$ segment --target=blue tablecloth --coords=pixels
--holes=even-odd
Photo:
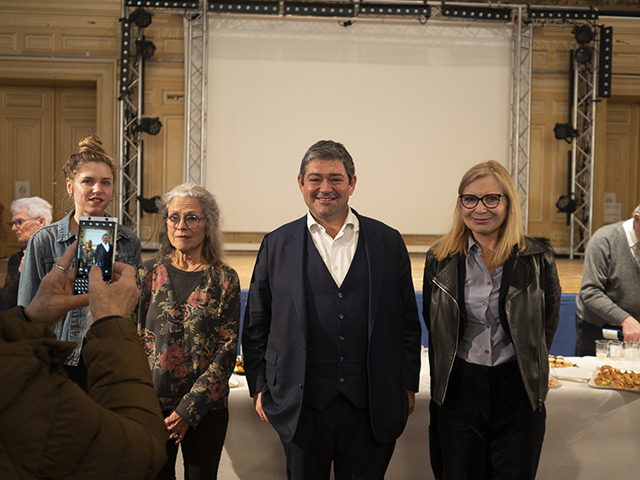
[[[575,326],[575,314],[576,310],[575,303],[576,294],[562,294],[560,313],[560,321],[553,344],[550,350],[550,354],[554,355],[573,356],[575,353],[576,331]],[[422,328],[422,345],[428,346],[428,333],[424,325],[422,313],[422,291],[417,291],[416,296]],[[241,321],[240,332],[242,330],[245,308],[248,294],[248,290],[241,290]]]

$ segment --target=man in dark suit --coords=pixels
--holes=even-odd
[[[378,221],[362,216],[350,209],[348,201],[356,186],[355,168],[351,157],[342,144],[330,141],[319,141],[308,150],[301,164],[298,183],[309,211],[307,215],[266,235],[260,247],[251,282],[243,330],[242,343],[248,384],[258,415],[274,427],[284,445],[289,480],[329,479],[332,461],[336,479],[382,479],[391,458],[396,440],[403,430],[414,405],[419,383],[421,333],[407,249],[399,232]]]
[[[105,233],[102,237],[102,243],[98,244],[96,248],[96,262],[99,267],[104,271],[111,271],[113,252],[112,250],[113,246],[109,242],[109,235]]]

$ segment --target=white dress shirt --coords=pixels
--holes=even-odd
[[[634,219],[632,218],[623,222],[622,226],[625,232],[629,246],[634,257],[637,263],[640,265],[640,243],[636,235],[633,225]]]
[[[315,220],[309,211],[307,214],[307,225],[314,243],[319,253],[338,287],[340,287],[347,274],[355,254],[358,242],[359,232],[359,222],[357,218],[349,207],[349,212],[341,229],[334,239],[326,233],[326,229]]]

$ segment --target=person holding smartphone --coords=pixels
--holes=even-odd
[[[116,169],[114,162],[106,153],[99,138],[91,134],[80,142],[80,152],[72,155],[64,162],[63,169],[68,196],[73,199],[74,209],[61,220],[41,229],[32,236],[28,243],[25,253],[18,294],[18,305],[26,306],[34,297],[42,279],[55,265],[57,260],[77,238],[79,221],[81,216],[103,217],[112,199]],[[80,355],[86,331],[87,308],[70,310],[63,320],[53,328],[58,340],[75,342],[77,346],[65,362],[65,369],[68,375],[82,387],[86,388],[86,371]],[[116,260],[136,267],[141,264],[141,247],[139,238],[128,228],[119,224],[116,242]]]
[[[3,480],[16,479],[28,480],[47,479],[133,480],[152,479],[166,461],[164,446],[168,436],[152,383],[146,357],[130,317],[139,297],[134,268],[118,262],[114,263],[113,282],[109,286],[101,280],[100,268],[93,267],[89,275],[89,294],[73,295],[74,272],[71,267],[76,249],[73,243],[66,254],[57,260],[57,265],[43,278],[34,298],[27,307],[16,307],[6,312],[0,312],[0,351],[3,367],[0,371],[1,394],[0,399],[0,476]],[[85,308],[88,304],[94,321],[88,330],[86,344],[83,353],[88,369],[90,386],[88,393],[82,392],[64,373],[60,363],[74,347],[74,343],[56,341],[51,329],[70,309]]]

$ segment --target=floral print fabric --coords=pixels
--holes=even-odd
[[[219,284],[208,282],[203,272],[189,272],[196,275],[200,274],[202,279],[184,302],[178,303],[168,270],[167,266],[151,260],[143,263],[138,273],[141,291],[137,320],[138,331],[149,360],[149,364],[161,409],[165,411],[174,411],[194,428],[210,409],[226,408],[228,404],[228,381],[234,369],[237,349],[240,309],[240,287],[237,273],[227,265],[222,267],[222,278]]]

